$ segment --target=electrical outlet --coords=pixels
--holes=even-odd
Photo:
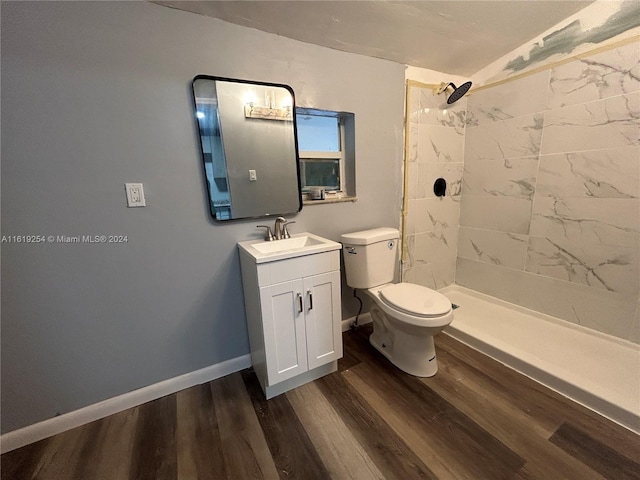
[[[125,183],[125,187],[127,198],[127,207],[142,207],[146,206],[143,187],[143,183]]]

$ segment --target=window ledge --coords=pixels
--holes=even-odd
[[[306,195],[303,198],[303,205],[327,204],[331,203],[352,202],[358,201],[356,196],[339,195],[325,194],[325,200],[312,200],[308,199]]]

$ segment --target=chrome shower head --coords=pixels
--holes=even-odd
[[[443,93],[451,86],[454,90],[447,100],[447,104],[453,104],[465,95],[468,91],[472,85],[472,81],[468,81],[458,87],[457,88],[455,84],[451,83],[446,84],[442,83],[436,93],[437,94]]]

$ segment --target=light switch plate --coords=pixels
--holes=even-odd
[[[127,198],[127,203],[128,207],[142,207],[146,206],[143,187],[143,183],[125,183],[125,187]]]
[[[250,169],[249,172],[249,180],[252,181],[257,181],[257,177],[256,170]]]

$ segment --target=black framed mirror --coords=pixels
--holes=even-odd
[[[299,212],[302,207],[298,154],[294,91],[288,85],[235,79],[203,75],[198,75],[193,79],[192,90],[211,213],[214,219],[218,221],[285,215]]]

